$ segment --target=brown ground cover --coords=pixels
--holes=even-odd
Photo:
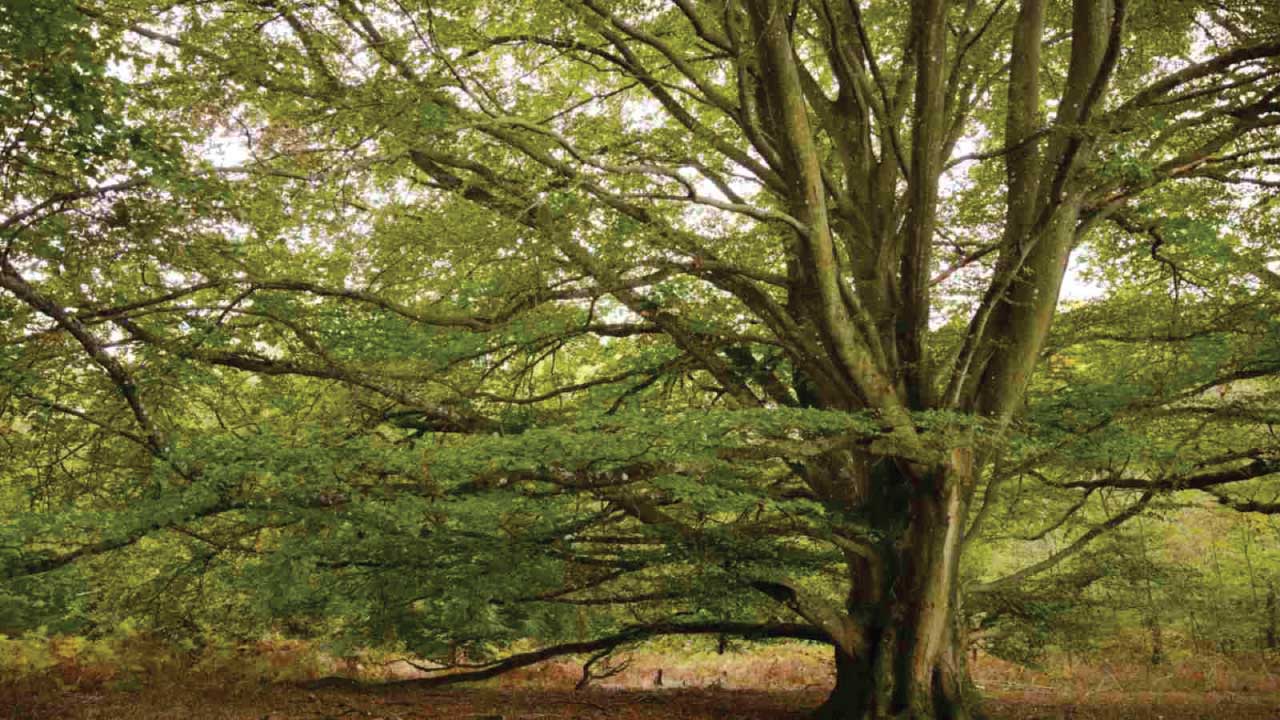
[[[683,642],[637,648],[620,655],[626,670],[596,682],[582,692],[571,690],[582,674],[581,660],[566,659],[526,668],[480,685],[427,688],[403,684],[359,685],[349,680],[313,684],[317,677],[343,672],[380,683],[421,675],[400,658],[373,655],[340,663],[299,642],[267,642],[194,661],[164,653],[160,646],[137,641],[104,648],[63,640],[10,642],[1,660],[16,668],[23,652],[41,655],[43,671],[25,674],[0,673],[0,720],[549,720],[560,718],[639,720],[709,720],[716,717],[749,720],[799,720],[821,702],[832,677],[824,648],[794,643],[717,653],[714,643]],[[1056,660],[1037,670],[982,655],[975,664],[975,679],[983,686],[990,716],[995,720],[1280,720],[1280,658],[1257,655],[1217,656],[1189,653],[1154,668],[1133,654],[1116,650],[1085,662]],[[663,687],[654,687],[661,670]]]
[[[709,720],[719,718],[739,718],[745,720],[799,720],[823,697],[820,689],[760,691],[712,689],[566,691],[539,689],[457,688],[430,691],[410,688],[370,691],[347,689],[310,690],[285,686],[267,686],[262,688],[226,690],[57,691],[4,698],[9,707],[0,711],[5,720],[155,720],[166,719],[217,720],[548,720],[559,718],[638,720]],[[1087,698],[1072,698],[1055,691],[997,692],[987,703],[993,720],[1275,720],[1280,717],[1280,696],[1236,693],[1100,693]]]

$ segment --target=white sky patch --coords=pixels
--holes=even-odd
[[[252,150],[249,143],[243,134],[230,132],[225,130],[219,130],[209,136],[199,151],[201,155],[220,167],[238,167],[247,164],[252,157]]]
[[[1073,253],[1063,280],[1060,296],[1060,302],[1073,302],[1097,300],[1107,295],[1107,288],[1101,283],[1086,276],[1086,265],[1079,253]]]
[[[666,124],[666,118],[659,102],[652,98],[641,98],[629,96],[621,101],[621,118],[625,130],[640,133],[647,133],[657,129]]]

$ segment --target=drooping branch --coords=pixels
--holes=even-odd
[[[120,360],[106,350],[101,341],[92,334],[81,321],[55,301],[43,294],[23,278],[7,257],[0,256],[0,286],[9,291],[24,303],[51,319],[72,336],[94,362],[105,371],[124,399],[133,415],[150,452],[158,456],[164,453],[165,442],[140,395],[138,385],[133,375]]]
[[[419,401],[396,389],[378,384],[366,375],[336,364],[311,365],[284,359],[274,359],[252,354],[212,349],[175,342],[124,318],[116,318],[114,322],[136,340],[171,353],[177,356],[212,364],[267,375],[290,375],[339,381],[352,386],[366,389],[394,400],[430,422],[430,427],[437,432],[492,432],[501,430],[501,424],[489,418],[441,404]]]
[[[20,559],[0,567],[3,573],[0,580],[12,580],[45,574],[65,567],[84,559],[132,546],[155,533],[198,518],[208,517],[248,507],[245,503],[222,497],[201,505],[191,505],[183,516],[160,522],[155,522],[64,552]]]
[[[1179,476],[1150,479],[1131,477],[1117,477],[1072,481],[1056,484],[1059,488],[1106,488],[1137,489],[1152,491],[1200,490],[1263,477],[1280,472],[1280,460],[1260,452],[1254,454],[1255,459],[1246,465],[1238,467]]]
[[[420,667],[426,671],[443,673],[430,677],[401,680],[381,685],[387,687],[433,688],[454,684],[487,680],[517,669],[560,657],[593,653],[658,637],[674,635],[728,635],[739,636],[749,640],[782,639],[797,639],[830,644],[830,638],[812,626],[802,624],[725,622],[685,623],[671,622],[632,626],[620,632],[591,640],[553,645],[536,650],[512,655],[479,668],[460,671],[450,668]],[[324,684],[324,680],[315,681]]]
[[[1080,552],[1096,539],[1117,528],[1143,511],[1155,496],[1154,492],[1148,491],[1132,504],[1106,521],[1091,528],[1071,543],[1043,560],[1001,578],[972,586],[967,590],[975,595],[1002,591],[1016,587],[1027,580],[1055,567]]]

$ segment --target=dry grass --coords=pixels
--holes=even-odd
[[[1254,694],[1280,697],[1280,662],[1260,654],[1185,656],[1157,665],[1120,653],[1101,653],[1096,656],[1070,662],[1064,657],[1054,657],[1044,668],[1034,669],[990,657],[981,657],[975,665],[975,680],[989,691],[1015,692],[1043,690],[1082,698],[1118,693]]]
[[[773,691],[684,689],[663,691],[611,690],[572,691],[532,689],[458,688],[431,692],[402,687],[378,692],[308,691],[292,686],[263,686],[255,688],[157,691],[48,693],[0,700],[0,720],[282,720],[542,720],[568,718],[635,720],[801,720],[824,697],[822,691]],[[1253,696],[1187,695],[1136,694],[1098,697],[1083,701],[1063,697],[998,695],[986,704],[992,720],[1205,720],[1213,717],[1234,720],[1274,720],[1280,716],[1280,703]]]

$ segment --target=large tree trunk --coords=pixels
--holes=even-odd
[[[972,487],[973,467],[969,451],[957,450],[947,465],[924,472],[868,472],[866,489],[880,498],[870,506],[870,520],[886,534],[874,554],[849,555],[851,587],[848,610],[862,634],[854,652],[838,646],[835,654],[836,686],[815,715],[821,720],[966,720],[980,716],[965,661],[964,633],[959,618],[957,577],[966,504]]]
[[[962,645],[958,643],[948,644],[924,678],[914,678],[908,670],[913,648],[903,646],[893,628],[884,628],[870,657],[852,657],[839,650],[835,652],[836,683],[829,696],[814,714],[815,720],[878,720],[885,717],[900,720],[969,720],[981,718],[978,695],[968,676]]]

